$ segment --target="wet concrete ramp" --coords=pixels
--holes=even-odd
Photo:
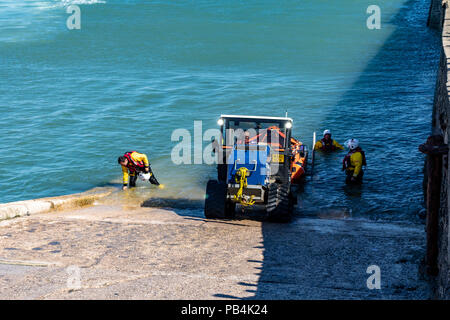
[[[168,210],[144,207],[126,208],[113,205],[99,205],[91,207],[48,214],[39,214],[0,222],[0,299],[236,299],[421,299],[429,297],[427,285],[418,275],[418,262],[423,253],[424,233],[422,227],[412,224],[380,223],[347,219],[337,220],[298,217],[291,224],[278,224],[244,219],[225,221],[203,219],[199,209],[192,209],[192,214],[185,210],[180,215],[177,209]],[[369,290],[366,285],[368,265],[379,265],[381,272],[381,290]],[[70,287],[74,268],[79,271],[79,287]]]

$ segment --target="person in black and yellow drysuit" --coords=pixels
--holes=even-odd
[[[366,159],[364,151],[359,147],[359,141],[356,139],[351,139],[346,142],[347,147],[349,148],[349,152],[345,157],[343,161],[343,169],[347,175],[346,180],[346,184],[362,184],[363,177],[364,173],[362,169],[363,166],[366,166]]]
[[[317,141],[315,145],[314,146],[314,150],[319,150],[327,152],[330,152],[338,150],[342,150],[345,148],[341,145],[335,140],[331,138],[331,131],[327,129],[323,133],[323,137],[321,140]]]
[[[126,153],[118,158],[118,163],[122,166],[123,178],[123,190],[127,189],[128,183],[130,188],[136,186],[136,182],[138,174],[142,174],[145,180],[149,180],[150,183],[157,185],[159,184],[152,171],[149,163],[148,158],[145,154],[134,151],[126,152]]]

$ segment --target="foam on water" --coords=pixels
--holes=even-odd
[[[80,5],[106,4],[106,1],[96,0],[62,0],[44,1],[22,0],[6,0],[0,2],[0,10],[2,13],[0,20],[0,42],[13,42],[36,41],[53,37],[64,30],[62,28],[65,22],[64,18],[68,16],[65,11],[66,7],[73,4]]]

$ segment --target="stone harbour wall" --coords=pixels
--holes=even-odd
[[[431,1],[428,23],[428,27],[438,29],[442,32],[441,37],[442,41],[440,61],[439,66],[436,85],[433,109],[432,130],[432,135],[442,135],[444,143],[448,145],[450,140],[449,115],[450,113],[449,80],[450,48],[450,10],[447,1],[435,0]],[[449,241],[450,237],[449,228],[449,215],[450,195],[448,188],[450,181],[450,176],[448,173],[448,166],[449,152],[442,155],[441,183],[440,192],[440,202],[438,214],[437,243],[438,252],[437,259],[437,272],[433,297],[439,299],[450,299],[450,271],[449,267],[450,255]]]

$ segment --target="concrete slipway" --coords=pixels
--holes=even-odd
[[[18,217],[0,221],[0,299],[323,299],[426,299],[429,295],[427,283],[419,277],[418,264],[424,253],[425,233],[421,225],[402,223],[385,223],[352,219],[338,213],[323,213],[315,217],[303,217],[299,212],[291,224],[278,224],[240,217],[232,221],[204,220],[201,200],[165,208],[150,207],[154,202],[123,203],[117,200],[118,190],[98,189],[88,193],[13,204]],[[367,288],[367,268],[371,265],[379,265],[381,273],[381,290]],[[12,212],[8,205],[0,205],[0,212]]]

